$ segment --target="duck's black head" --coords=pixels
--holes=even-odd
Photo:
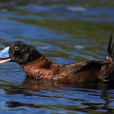
[[[5,61],[10,61],[17,62],[19,64],[24,64],[32,61],[40,57],[41,55],[41,53],[34,47],[30,45],[26,44],[21,41],[15,41],[17,42],[12,42],[14,43],[10,44],[10,46],[5,48],[4,50],[0,51],[0,63],[7,62]]]

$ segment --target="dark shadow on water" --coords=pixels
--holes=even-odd
[[[98,111],[104,110],[109,113],[114,113],[114,109],[110,107],[110,105],[114,100],[113,92],[112,94],[110,91],[112,89],[114,89],[114,83],[107,83],[109,84],[102,83],[98,83],[92,84],[94,83],[88,84],[71,84],[73,83],[65,84],[53,81],[45,80],[38,80],[31,78],[26,77],[26,78],[22,85],[23,85],[23,89],[21,86],[20,90],[17,86],[17,89],[14,89],[13,85],[10,89],[6,90],[5,90],[7,94],[23,94],[25,96],[33,96],[47,98],[47,99],[51,97],[56,98],[60,98],[63,96],[51,96],[44,94],[45,95],[40,94],[39,95],[40,91],[55,91],[55,92],[63,90],[68,90],[68,92],[73,90],[74,91],[82,91],[83,93],[83,94],[90,91],[90,92],[92,91],[93,93],[98,90],[101,90],[102,92],[96,96],[100,95],[99,96],[99,98],[103,100],[105,102],[103,103],[96,102],[92,103],[86,101],[82,103],[82,105],[86,105],[88,107],[83,107],[83,108],[72,105],[64,105],[52,104],[48,105],[44,104],[24,103],[20,101],[21,102],[14,101],[10,101],[6,102],[6,106],[10,108],[23,107],[21,106],[32,108],[36,108],[38,109],[43,108],[47,109],[56,110],[57,108],[61,108],[61,107],[66,110],[71,111],[85,112],[89,112],[94,111],[91,113]],[[83,99],[79,99],[73,98],[69,100],[72,100],[76,102],[80,102],[84,101]],[[14,91],[9,91],[12,90]]]
[[[35,91],[46,90],[50,90],[51,88],[58,89],[63,89],[64,87],[79,88],[90,89],[94,89],[101,90],[105,88],[110,89],[114,89],[114,82],[109,83],[107,82],[108,83],[98,82],[84,83],[78,83],[66,82],[62,82],[62,83],[58,81],[50,80],[46,79],[48,80],[44,79],[46,80],[42,79],[38,80],[34,78],[26,77],[23,83],[23,87],[27,90]]]

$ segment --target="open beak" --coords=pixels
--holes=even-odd
[[[7,47],[1,51],[0,52],[0,63],[3,63],[11,60],[9,56],[9,47]]]

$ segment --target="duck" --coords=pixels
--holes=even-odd
[[[114,52],[114,43],[112,39],[113,33],[114,32],[112,32],[109,39],[108,45],[107,54],[104,60],[102,61],[89,60],[80,62],[76,62],[63,65],[52,62],[49,58],[46,57],[41,53],[33,46],[25,43],[21,41],[16,41],[12,43],[7,47],[1,51],[0,52],[0,64],[6,62],[10,61],[11,62],[15,62],[21,66],[19,67],[22,67],[27,76],[33,78],[40,80],[42,79],[58,81],[63,82],[73,82],[77,83],[82,82],[80,83],[89,82],[107,81],[114,80],[114,64],[113,60]]]

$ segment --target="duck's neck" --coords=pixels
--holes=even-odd
[[[35,60],[25,64],[23,64],[19,65],[23,68],[25,67],[23,66],[34,67],[40,69],[40,68],[49,69],[50,67],[53,63],[52,61],[47,58],[43,55],[42,56],[36,59]]]

